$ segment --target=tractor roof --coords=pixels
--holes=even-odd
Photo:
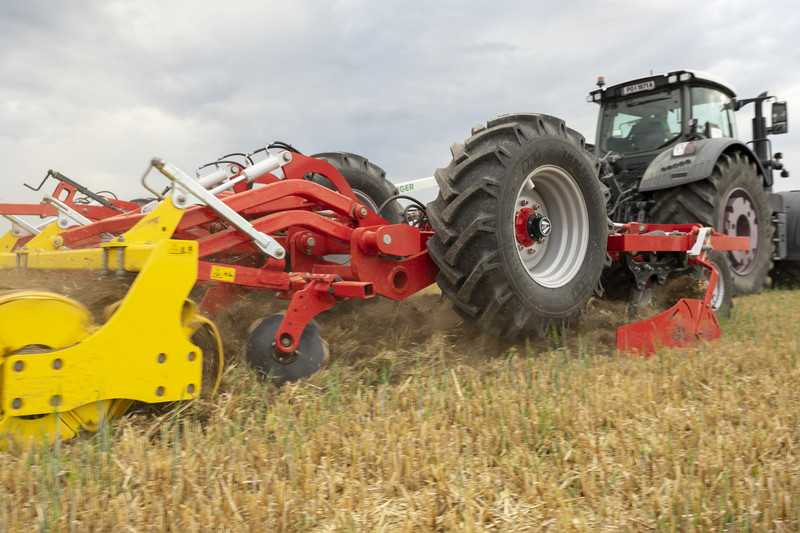
[[[605,81],[603,77],[598,78],[598,89],[590,92],[587,101],[599,103],[608,99],[624,98],[632,94],[657,90],[671,86],[679,86],[689,84],[710,86],[720,90],[732,98],[735,97],[735,91],[732,86],[717,76],[699,71],[691,70],[679,70],[661,74],[653,75],[623,82],[610,86],[605,87]]]

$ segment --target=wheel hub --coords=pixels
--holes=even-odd
[[[527,234],[534,240],[540,241],[542,239],[550,235],[552,227],[550,219],[544,216],[534,214],[529,217],[527,221]]]
[[[752,271],[755,267],[759,252],[759,222],[754,200],[746,190],[741,188],[736,188],[731,191],[725,199],[722,217],[723,232],[729,235],[750,237],[750,249],[746,250],[729,252],[731,267],[736,274],[745,275]]]
[[[519,258],[533,280],[545,287],[552,288],[560,287],[571,281],[577,273],[585,255],[589,237],[589,224],[585,201],[575,179],[562,168],[551,165],[543,165],[529,174],[523,182],[517,195],[513,222]]]

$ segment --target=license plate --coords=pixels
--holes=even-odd
[[[621,95],[627,95],[638,92],[644,91],[651,90],[655,88],[655,82],[651,80],[651,81],[644,82],[624,87],[621,91]]]

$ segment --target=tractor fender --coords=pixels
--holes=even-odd
[[[667,189],[706,179],[711,175],[715,165],[721,155],[728,151],[740,151],[756,164],[760,175],[764,178],[766,188],[772,185],[771,173],[767,173],[758,158],[747,145],[738,140],[730,138],[713,138],[682,142],[659,154],[646,169],[639,186],[639,191],[646,192]]]

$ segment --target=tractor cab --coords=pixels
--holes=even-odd
[[[586,101],[600,104],[595,153],[601,156],[609,152],[624,154],[656,155],[672,145],[696,138],[736,137],[735,108],[735,93],[725,84],[709,76],[690,71],[677,71],[662,75],[656,75],[606,87],[602,77],[598,79],[598,89],[591,92]]]

